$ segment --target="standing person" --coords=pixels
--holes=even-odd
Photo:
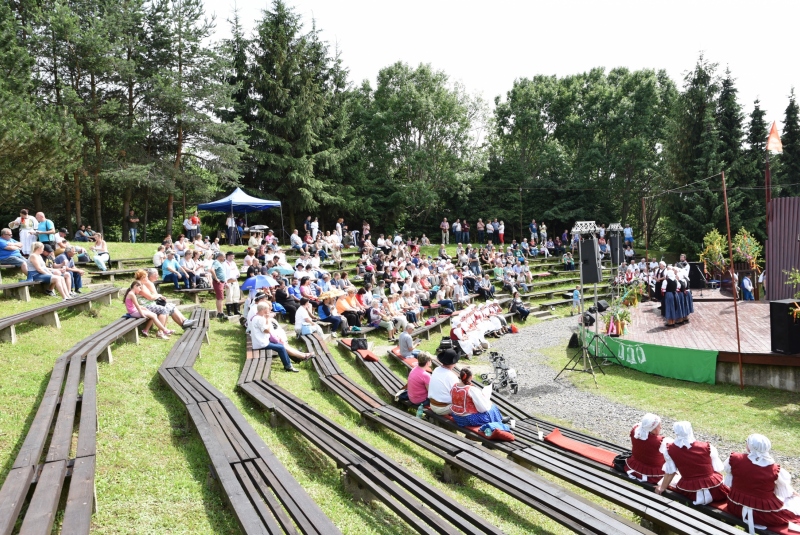
[[[543,244],[547,241],[547,227],[543,221],[539,226],[539,235],[540,243]]]
[[[531,242],[532,244],[537,242],[538,238],[538,231],[536,221],[537,220],[533,219],[529,225],[529,229],[531,238]]]
[[[194,211],[190,219],[190,221],[193,226],[194,230],[196,234],[201,234],[201,219],[200,221],[199,215],[197,211]]]
[[[455,244],[462,243],[461,223],[459,218],[451,226]]]
[[[470,226],[467,220],[464,220],[462,224],[462,243],[466,244],[470,243]]]
[[[226,220],[226,229],[227,239],[228,245],[233,245],[235,238],[237,235],[237,229],[236,220],[232,211],[228,216]]]
[[[45,217],[44,213],[38,212],[36,215],[37,224],[36,231],[37,240],[43,244],[50,244],[55,245],[54,241],[54,237],[56,233],[53,222]]]
[[[238,282],[240,272],[235,262],[235,256],[234,252],[230,251],[226,255],[225,265],[226,277],[226,308],[229,315],[240,315],[240,300],[241,294]]]
[[[36,232],[34,231],[34,227],[38,227],[38,222],[32,217],[30,217],[26,209],[22,209],[18,218],[8,224],[11,229],[18,229],[19,233],[21,248],[21,253],[26,256],[30,254],[31,246],[34,241],[36,241]]]
[[[312,240],[316,242],[318,233],[319,233],[319,222],[317,217],[315,217],[311,223],[311,228]]]
[[[312,228],[312,216],[309,215],[304,222],[304,228],[307,233],[311,234]]]
[[[727,511],[734,516],[742,518],[749,528],[749,532],[753,535],[756,525],[774,527],[780,526],[785,529],[789,522],[800,523],[800,500],[791,485],[791,475],[777,464],[770,453],[771,442],[765,435],[753,434],[746,439],[746,453],[732,453],[722,468],[725,473],[724,484],[731,488],[728,495]]]
[[[227,317],[223,314],[224,290],[227,279],[226,274],[226,270],[223,264],[225,256],[222,252],[217,252],[211,266],[212,286],[215,294],[217,317],[223,320]]]
[[[576,285],[575,289],[573,290],[572,297],[572,301],[571,316],[574,316],[575,312],[580,311],[580,307],[581,291],[580,285]]]
[[[500,244],[505,244],[504,238],[505,230],[505,226],[503,221],[501,221],[500,220],[498,228],[497,226],[497,231],[500,242]]]
[[[449,244],[449,232],[450,226],[448,222],[446,216],[440,224],[441,233],[442,239],[442,244],[445,245]]]
[[[752,282],[749,277],[750,276],[745,274],[742,280],[743,300],[746,301],[754,301],[753,290],[753,286]]]
[[[676,492],[692,499],[694,505],[706,505],[714,501],[720,501],[726,499],[730,489],[723,482],[722,470],[724,466],[715,447],[707,442],[696,441],[690,422],[680,420],[673,425],[675,439],[665,438],[659,450],[663,455],[665,460],[664,469],[665,475],[654,492],[661,494],[667,489],[677,473],[681,476],[675,487]]]
[[[661,289],[663,293],[664,297],[663,313],[667,322],[667,327],[675,327],[675,321],[682,318],[681,308],[677,302],[677,297],[676,293],[678,288],[678,282],[672,269],[667,269],[666,274],[666,278],[662,284]]]
[[[28,276],[28,264],[22,254],[23,245],[12,238],[12,232],[10,228],[5,228],[0,231],[0,263],[8,265],[18,266],[27,279]]]
[[[487,218],[486,227],[486,235],[487,243],[491,244],[492,242],[493,244],[494,236],[494,226],[491,220],[492,219]]]
[[[476,224],[477,235],[477,239],[478,243],[483,244],[485,237],[485,225],[481,217]]]
[[[623,230],[625,244],[627,244],[633,246],[634,244],[633,233],[630,224],[626,224]]]
[[[139,219],[135,214],[134,210],[131,209],[127,218],[129,230],[129,235],[130,243],[136,243],[137,235],[137,230]]]

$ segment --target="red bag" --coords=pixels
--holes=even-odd
[[[520,331],[519,330],[516,326],[517,325],[511,324],[510,327],[511,333],[516,334]]]

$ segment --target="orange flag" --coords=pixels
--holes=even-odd
[[[776,122],[773,122],[768,138],[767,143],[766,150],[776,152],[782,153],[782,145],[780,137],[777,129]]]

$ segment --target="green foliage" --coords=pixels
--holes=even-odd
[[[714,228],[703,237],[704,250],[699,255],[700,261],[709,265],[715,270],[720,273],[725,271],[729,265],[729,257],[728,252],[727,239]]]
[[[753,236],[763,243],[766,239],[765,216],[765,191],[757,187],[764,184],[766,143],[768,135],[768,125],[764,119],[765,111],[760,108],[760,102],[756,99],[748,125],[746,143],[747,147],[742,156],[739,185],[744,188],[742,192],[743,198],[741,215],[743,227],[753,229]]]
[[[761,255],[763,248],[761,244],[742,226],[732,240],[733,254],[734,261],[745,262],[752,266],[757,265],[761,263]]]
[[[786,284],[791,285],[796,289],[800,284],[800,270],[792,267],[790,271],[784,271],[788,278],[787,279]],[[800,300],[800,289],[795,294],[795,298]]]
[[[778,157],[779,165],[776,175],[776,184],[782,186],[779,190],[781,194],[789,196],[800,196],[800,107],[797,102],[793,87],[789,96],[789,103],[785,111],[784,126],[781,138],[784,152]]]

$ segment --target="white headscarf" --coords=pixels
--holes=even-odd
[[[647,440],[649,433],[657,427],[661,422],[660,417],[654,414],[648,413],[643,416],[643,417],[634,433],[634,438],[641,440]]]
[[[676,278],[674,272],[670,270],[669,269],[666,273],[666,278],[670,280],[675,280]]]
[[[750,451],[748,457],[755,465],[765,467],[776,463],[774,459],[770,454],[771,442],[766,436],[759,434],[751,434],[747,439],[747,445]]]
[[[695,442],[695,438],[691,424],[685,421],[674,422],[673,429],[676,436],[674,440],[674,444],[679,447],[688,448]]]

